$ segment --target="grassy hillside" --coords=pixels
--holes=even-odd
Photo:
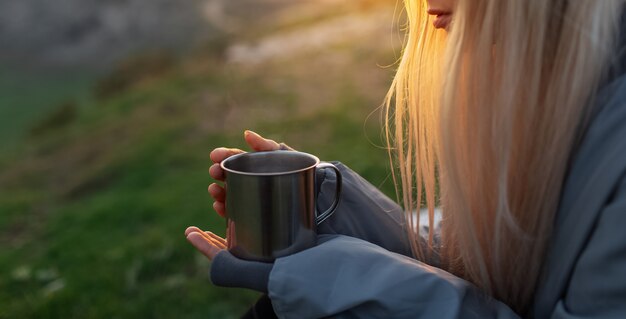
[[[195,225],[224,234],[225,224],[213,211],[206,188],[211,181],[208,172],[210,150],[220,146],[243,147],[243,129],[251,129],[327,160],[340,160],[391,195],[386,151],[381,148],[379,120],[376,113],[365,121],[381,102],[392,72],[378,67],[395,61],[391,46],[380,46],[379,35],[390,37],[391,8],[366,6],[354,12],[365,23],[382,23],[380,34],[329,43],[325,46],[252,63],[229,62],[228,50],[215,50],[217,43],[182,60],[150,54],[131,59],[100,80],[93,90],[93,98],[55,105],[52,110],[31,126],[26,138],[16,147],[0,155],[0,318],[222,318],[237,317],[258,297],[254,292],[213,287],[207,280],[208,262],[185,241],[183,233],[186,226]],[[277,38],[283,32],[309,32],[336,17],[300,25],[273,26],[269,37]],[[221,43],[224,49],[238,43]]]
[[[60,77],[57,70],[49,70],[42,72],[0,64],[0,153],[3,149],[12,148],[28,131],[28,127],[40,119],[69,97],[73,97],[77,99],[85,99],[94,80],[96,74],[74,71],[66,72]],[[64,79],[59,82],[59,78]]]

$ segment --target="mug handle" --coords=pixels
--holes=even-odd
[[[333,202],[330,207],[321,214],[317,214],[317,208],[316,211],[316,224],[319,225],[332,215],[335,211],[339,203],[341,194],[342,186],[342,177],[341,173],[337,167],[330,163],[321,163],[316,166],[316,168],[323,169],[329,168],[334,170],[336,173],[336,187],[335,198]]]

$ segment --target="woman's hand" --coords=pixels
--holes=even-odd
[[[227,244],[226,240],[213,233],[209,231],[204,231],[194,226],[190,226],[185,231],[185,235],[187,239],[194,247],[208,258],[208,259],[213,260],[218,253],[223,250],[227,248]]]
[[[186,238],[194,247],[208,258],[212,263],[210,274],[211,282],[217,286],[245,288],[267,293],[268,288],[269,275],[273,267],[273,263],[269,263],[243,260],[236,257],[229,253],[226,249],[231,238],[224,239],[208,231],[204,231],[194,226],[187,228],[185,232]],[[227,228],[234,231],[234,223]]]
[[[244,133],[244,138],[247,144],[255,151],[293,150],[290,147],[282,143],[278,143],[270,139],[266,139],[254,132],[247,130]],[[210,153],[210,157],[214,164],[210,167],[209,172],[211,177],[219,181],[224,181],[224,173],[220,166],[220,163],[227,158],[236,154],[245,153],[241,149],[220,147],[215,149]],[[225,201],[226,193],[224,188],[216,183],[211,183],[208,188],[208,191],[215,201],[212,206],[218,214],[223,217],[225,216]]]
[[[225,239],[209,231],[204,231],[194,226],[188,227],[185,231],[186,238],[195,248],[212,261],[210,280],[217,286],[246,288],[267,293],[267,284],[273,264],[269,263],[241,260],[235,257],[227,251],[228,244],[236,245],[234,236],[235,226],[232,222],[227,228],[227,238]],[[263,137],[251,131],[246,130],[244,136],[246,143],[255,151],[293,150],[288,146]],[[219,181],[224,181],[224,173],[220,166],[221,162],[228,157],[245,152],[239,149],[221,147],[214,149],[209,156],[214,163],[209,170],[211,177]],[[226,192],[224,188],[213,182],[208,188],[209,193],[215,201],[213,206],[217,213],[223,217],[225,216],[225,204]]]

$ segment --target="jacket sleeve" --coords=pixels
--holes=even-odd
[[[355,238],[339,235],[320,235],[318,246],[293,255],[277,259],[270,275],[268,288],[274,309],[280,318],[317,318],[331,316],[335,317],[364,318],[517,318],[516,314],[505,305],[482,294],[479,290],[469,283],[444,271],[408,257],[388,251],[374,244]]]
[[[388,250],[411,257],[411,249],[407,236],[403,209],[378,189],[342,163],[336,161],[331,163],[335,165],[341,173],[343,178],[341,199],[335,213],[318,227],[318,234],[340,234],[362,239],[380,246]],[[318,171],[316,177],[318,190],[317,199],[317,206],[320,211],[330,206],[335,196],[336,177],[334,171],[326,169]]]
[[[626,178],[622,178],[621,184],[617,188],[610,201],[600,213],[593,232],[577,261],[564,296],[558,301],[551,318],[626,318]]]

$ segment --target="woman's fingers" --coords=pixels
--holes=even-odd
[[[224,202],[221,202],[217,201],[213,203],[213,207],[214,209],[220,216],[225,217],[226,213],[225,208],[225,206]]]
[[[219,244],[217,245],[224,249],[227,247],[227,243],[225,239],[209,231],[205,231],[205,234],[209,236],[213,241],[213,242]]]
[[[190,234],[195,232],[200,234],[201,235],[213,245],[216,246],[221,249],[225,249],[227,247],[227,243],[225,239],[209,231],[204,231],[195,226],[189,226],[185,231],[185,235],[187,238]]]
[[[215,149],[210,153],[210,157],[214,164],[209,169],[209,173],[212,178],[219,181],[225,181],[225,171],[220,167],[220,163],[228,157],[246,152],[239,149],[221,147]],[[244,138],[253,150],[258,151],[271,151],[283,149],[292,150],[287,146],[276,142],[270,139],[266,139],[252,131],[246,130],[244,133]],[[207,188],[209,193],[215,200],[213,207],[220,216],[224,217],[226,213],[224,204],[226,195],[226,190],[222,187],[214,183]]]
[[[219,166],[221,165],[216,163],[209,168],[209,173],[212,178],[216,180],[223,181],[224,181],[225,178],[223,169]]]
[[[191,233],[194,232],[203,232],[202,230],[195,226],[192,226],[188,227],[185,231],[185,236],[187,236]]]
[[[215,163],[209,168],[209,172],[212,178],[220,181],[224,181],[224,172],[219,164],[228,157],[245,152],[242,150],[234,148],[229,148],[222,147],[214,149],[210,154],[210,158]],[[281,145],[273,140],[264,138],[258,134],[252,131],[246,130],[244,133],[244,138],[247,144],[255,151],[271,151],[283,149],[289,150],[293,150],[293,149],[283,144]]]
[[[225,159],[231,156],[242,153],[246,153],[242,150],[234,148],[229,148],[221,147],[215,149],[210,153],[210,157],[213,162],[218,164],[220,163]]]
[[[218,246],[214,244],[211,240],[204,236],[202,233],[195,231],[186,236],[187,240],[198,250],[207,257],[212,260],[222,249]]]
[[[213,245],[221,249],[226,249],[226,241],[222,238],[209,231],[199,231],[200,234]]]
[[[232,148],[224,148],[223,147],[214,149],[210,154],[210,158],[215,163],[209,168],[209,172],[211,177],[217,180],[224,181],[224,173],[221,167],[220,168],[220,163],[225,159],[229,157],[237,154],[244,153],[244,151],[238,149]]]
[[[209,185],[208,190],[209,194],[213,197],[215,201],[224,202],[225,202],[225,199],[226,193],[223,187],[220,186],[215,183],[213,183]]]
[[[210,158],[215,163],[209,168],[209,172],[211,177],[217,180],[224,181],[224,173],[221,167],[220,168],[220,163],[225,159],[231,156],[245,152],[239,149],[233,148],[227,148],[222,147],[214,149],[210,154]]]
[[[246,142],[253,150],[258,151],[271,151],[280,149],[280,145],[276,142],[270,139],[266,139],[256,133],[252,131],[246,130],[244,133],[244,138]]]
[[[214,198],[215,202],[213,203],[213,207],[214,209],[220,216],[225,217],[225,206],[226,192],[224,188],[214,183],[210,185],[209,184],[208,190],[209,194]]]

